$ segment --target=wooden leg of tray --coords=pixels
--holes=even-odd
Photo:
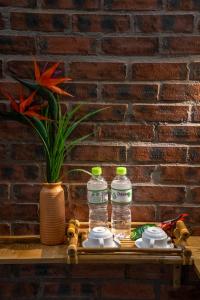
[[[181,265],[173,265],[173,287],[175,288],[179,288],[181,285]]]

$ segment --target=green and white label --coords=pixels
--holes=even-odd
[[[115,189],[112,188],[111,191],[111,201],[119,203],[130,203],[132,200],[132,189],[121,190]]]
[[[108,200],[108,190],[106,189],[104,190],[88,190],[87,195],[88,199],[87,197],[89,203],[96,204],[106,203]]]

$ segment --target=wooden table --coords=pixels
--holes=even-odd
[[[38,236],[10,236],[6,237],[0,237],[0,264],[31,264],[54,263],[71,263],[67,257],[67,244],[56,246],[46,246],[41,244]],[[134,257],[129,253],[123,254],[123,259],[116,259],[110,260],[109,257],[115,258],[112,253],[105,257],[109,258],[104,262],[123,263],[127,263],[131,264],[142,263],[149,262],[147,263],[168,264],[173,264],[174,268],[173,277],[173,283],[174,287],[180,287],[181,270],[181,266],[185,263],[182,258],[176,255],[172,256],[164,255],[148,255],[144,253],[140,252],[141,249],[137,249],[139,251]],[[193,258],[188,261],[189,265],[194,262],[196,271],[200,277],[200,237],[190,237],[188,241],[187,249],[191,249],[193,252]],[[80,253],[78,259],[78,263],[89,263],[88,258],[84,253]],[[94,256],[93,257],[93,263],[95,254],[90,254]]]
[[[188,239],[186,248],[190,249],[192,252],[192,257],[194,266],[197,274],[200,279],[200,236],[192,236]]]

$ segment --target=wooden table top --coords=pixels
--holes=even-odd
[[[9,237],[5,237],[1,236],[0,239],[0,264],[12,264],[35,263],[67,263],[67,245],[50,246],[46,246],[41,244],[38,236],[27,236],[21,237],[23,236],[15,237],[17,236]],[[195,267],[197,272],[200,278],[200,236],[191,236],[188,240],[186,248],[191,249]]]

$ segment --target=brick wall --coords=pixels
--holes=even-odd
[[[200,131],[200,107],[198,103],[200,99],[200,1],[194,0],[64,0],[0,0],[0,88],[5,87],[16,96],[18,92],[18,84],[12,79],[11,74],[27,78],[33,78],[33,57],[36,57],[42,67],[45,63],[59,61],[62,74],[69,75],[74,80],[66,87],[76,97],[62,98],[63,106],[71,107],[80,101],[84,102],[79,115],[96,108],[106,106],[110,108],[92,119],[73,134],[77,137],[94,130],[96,134],[83,144],[76,147],[66,161],[63,180],[66,188],[66,217],[73,216],[82,220],[87,220],[88,211],[86,202],[85,185],[88,178],[85,174],[67,174],[67,170],[77,167],[82,167],[88,169],[97,164],[103,165],[105,176],[110,182],[114,175],[115,166],[121,164],[127,165],[130,178],[134,185],[133,221],[157,221],[175,216],[181,212],[190,212],[189,221],[195,233],[199,233],[200,217],[200,149],[199,145]],[[79,299],[156,299],[181,299],[198,298],[197,290],[190,290],[194,284],[192,273],[183,273],[187,286],[176,292],[172,290],[172,273],[170,267],[142,266],[103,266],[99,267],[33,266],[9,266],[0,268],[0,299],[7,299]],[[39,142],[29,129],[14,122],[0,121],[0,234],[30,234],[38,233],[38,196],[43,180],[44,157]],[[0,98],[0,107],[4,109],[7,103],[1,93]],[[185,279],[191,277],[191,282]]]
[[[175,216],[181,212],[189,212],[191,225],[196,233],[200,224],[200,168],[200,147],[198,146],[200,134],[200,107],[198,103],[200,99],[200,34],[200,1],[184,0],[157,0],[139,1],[125,0],[121,1],[75,0],[66,1],[40,0],[6,1],[0,0],[0,88],[5,87],[17,96],[18,84],[12,79],[11,74],[27,78],[33,78],[33,57],[36,57],[42,67],[47,62],[61,61],[60,67],[61,73],[71,77],[73,81],[65,86],[75,97],[62,99],[64,106],[70,107],[79,102],[84,102],[79,115],[98,107],[108,107],[108,109],[86,123],[73,134],[77,137],[95,130],[95,134],[85,143],[76,147],[66,161],[63,180],[66,187],[66,207],[67,217],[74,215],[81,220],[86,220],[88,215],[86,201],[85,184],[89,177],[82,174],[67,175],[67,170],[78,166],[88,169],[97,164],[103,165],[105,176],[110,182],[114,175],[115,166],[121,164],[127,165],[130,178],[134,185],[133,221],[163,220]],[[0,234],[23,234],[38,233],[38,192],[44,179],[43,172],[44,159],[41,146],[28,128],[13,122],[1,121],[0,126],[0,155],[1,159],[0,170]],[[7,103],[1,94],[0,105],[4,109]]]

